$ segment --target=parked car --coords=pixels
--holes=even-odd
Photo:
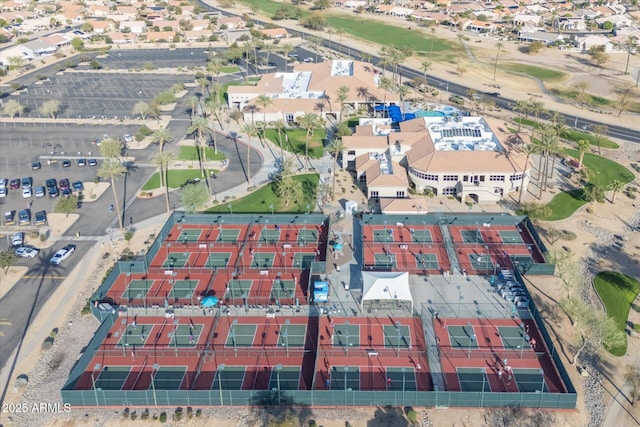
[[[4,188],[7,189],[8,179],[4,178],[0,178],[0,189]]]
[[[65,178],[59,180],[59,188],[62,190],[66,189],[70,187],[70,184],[69,179]]]
[[[74,191],[75,191],[79,192],[84,190],[83,183],[80,181],[76,181],[72,184]]]
[[[32,196],[32,191],[31,187],[24,187],[22,190],[22,197],[25,198],[31,198]]]
[[[47,218],[46,211],[42,210],[35,213],[34,220],[35,218],[35,225],[42,225],[47,223]]]
[[[76,246],[74,245],[66,245],[61,249],[56,252],[53,256],[50,261],[51,264],[58,265],[60,264],[75,252]]]
[[[464,100],[462,97],[455,95],[457,96],[453,96],[449,97],[449,101],[455,104],[460,105],[464,105]]]
[[[315,61],[314,60],[313,57],[308,57],[304,59],[303,62],[307,63],[311,63]]]
[[[57,183],[56,179],[52,178],[46,180],[45,184],[47,188],[54,186],[57,187]]]
[[[24,233],[20,232],[18,232],[13,234],[11,240],[13,248],[14,247],[18,247],[23,245],[24,243]]]
[[[11,225],[15,224],[15,217],[16,211],[12,210],[13,211],[9,211],[5,212],[4,221],[4,225]]]
[[[52,187],[48,187],[48,193],[50,198],[53,198],[58,196],[59,195],[59,191],[57,186],[50,186]]]
[[[133,138],[128,134],[124,134],[123,138],[126,143],[129,143],[133,141]]]
[[[26,178],[22,178],[21,182],[23,188],[27,188],[25,187],[31,188],[33,184],[33,179],[30,177],[25,177]]]
[[[6,187],[2,187],[1,189],[0,187],[0,198],[3,198],[7,196],[8,192],[7,188]]]
[[[23,225],[30,224],[31,220],[31,213],[29,209],[25,209],[18,212],[18,221],[19,225]]]
[[[18,189],[20,186],[20,180],[18,179],[12,179],[10,182],[9,188],[13,190],[14,189]]]
[[[67,159],[66,159],[62,161],[62,166],[63,168],[67,168],[71,166],[71,161]]]
[[[38,255],[39,251],[38,249],[33,247],[27,246],[22,246],[15,250],[15,255],[19,257],[31,258],[35,258]]]
[[[37,186],[35,190],[35,197],[38,198],[44,197],[46,193],[45,192],[45,187],[43,186]]]
[[[72,192],[70,188],[66,188],[61,191],[61,195],[68,198],[69,197],[71,196]]]
[[[88,166],[92,167],[97,166],[97,160],[93,158],[88,160]]]
[[[37,170],[41,169],[41,162],[37,161],[38,162],[32,162],[32,168],[33,170]]]
[[[82,167],[86,166],[86,160],[84,159],[77,159],[77,166]]]

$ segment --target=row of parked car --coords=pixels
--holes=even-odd
[[[16,248],[14,252],[17,257],[34,258],[39,254],[39,249],[29,245],[25,245],[24,233],[20,232],[21,233],[15,233],[12,237],[12,245]],[[51,264],[58,265],[71,256],[75,252],[76,246],[70,243],[59,250],[51,257],[50,262]]]
[[[46,179],[45,186],[39,186],[33,187],[33,177],[26,177],[21,179],[15,179],[9,180],[5,178],[0,178],[0,197],[7,197],[9,189],[18,189],[22,186],[22,198],[30,198],[34,196],[37,198],[45,197],[47,195],[52,198],[62,195],[68,197],[72,194],[72,191],[80,192],[84,190],[82,181],[75,181],[72,183],[67,178],[60,179],[59,183],[55,178]]]
[[[6,211],[4,217],[4,225],[6,226],[18,224],[19,225],[31,225],[31,213],[30,209],[22,209],[17,214],[18,217],[16,221],[16,210]],[[47,215],[45,210],[42,210],[35,213],[34,218],[34,225],[43,225],[47,223]]]

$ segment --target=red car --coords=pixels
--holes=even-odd
[[[68,179],[64,178],[59,181],[59,186],[61,190],[69,189],[70,185],[70,183]]]
[[[10,186],[9,184],[10,189],[18,189],[20,186],[20,180],[18,179],[12,179],[10,182]]]

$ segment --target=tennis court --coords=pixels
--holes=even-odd
[[[529,349],[530,347],[528,338],[524,330],[519,327],[500,326],[498,329],[504,348],[509,349]]]
[[[393,229],[388,228],[390,229],[378,230],[373,230],[373,240],[375,243],[379,243],[394,242],[394,238]]]
[[[499,230],[498,232],[501,240],[503,243],[514,244],[520,244],[524,243],[524,242],[518,231],[512,230]]]
[[[510,256],[512,260],[515,264],[521,263],[519,264],[530,264],[535,263],[530,255],[512,255]]]
[[[417,391],[417,383],[414,368],[412,367],[386,367],[387,389],[391,391]],[[388,381],[390,378],[391,382]]]
[[[481,244],[479,243],[484,243],[484,241],[482,237],[481,233],[482,232],[478,229],[474,230],[460,230],[461,238],[462,238],[462,242],[468,244],[476,243]]]
[[[173,285],[172,289],[169,293],[169,299],[177,299],[182,298],[187,299],[192,298],[196,288],[198,287],[199,280],[176,280]]]
[[[315,242],[318,240],[318,236],[316,231],[311,229],[302,229],[298,231],[298,242],[301,243],[310,243]]]
[[[197,242],[202,234],[202,230],[196,229],[184,229],[186,230],[182,230],[177,240],[180,242],[184,243],[188,243]]]
[[[228,282],[227,290],[225,296],[227,298],[247,298],[251,289],[252,284],[254,280],[243,280],[233,279]]]
[[[246,372],[246,368],[243,366],[231,366],[219,365],[215,376],[211,386],[211,390],[241,390],[243,385]]]
[[[460,390],[464,392],[491,392],[491,387],[484,368],[456,368],[458,378],[460,386]]]
[[[240,325],[234,323],[230,328],[226,342],[224,347],[252,347],[257,327],[256,325],[248,325],[244,324]]]
[[[398,324],[394,326],[390,325],[384,325],[383,329],[384,333],[384,342],[386,348],[394,348],[396,349],[403,348],[405,349],[410,348],[411,344],[410,330],[409,327],[410,326]]]
[[[134,327],[132,324],[126,325],[126,327],[116,346],[119,347],[132,345],[133,346],[137,346],[144,345],[153,326],[149,324],[138,324]]]
[[[126,382],[131,371],[131,367],[125,366],[105,366],[94,383],[95,389],[102,390],[121,390]]]
[[[417,230],[411,229],[412,238],[414,242],[419,243],[433,243],[433,240],[432,235],[430,231],[426,229],[421,229]]]
[[[306,325],[293,325],[289,324],[289,320],[287,319],[280,329],[280,337],[279,342],[280,346],[287,347],[304,347],[306,332]]]
[[[488,270],[493,269],[493,264],[490,255],[485,253],[478,255],[472,253],[467,255],[470,263],[473,269],[478,270]]]
[[[539,392],[543,388],[545,393],[549,391],[545,381],[543,371],[540,369],[529,369],[519,368],[517,369],[512,369],[513,375],[520,392],[527,393]]]
[[[432,270],[439,269],[440,267],[436,254],[426,253],[420,253],[416,255],[416,260],[417,268],[421,269]]]
[[[280,241],[280,229],[263,228],[261,231],[259,241],[263,242],[268,243],[274,244]]]
[[[298,390],[300,381],[301,368],[298,366],[281,366],[281,367],[272,367],[269,383],[269,390]]]
[[[360,325],[354,324],[343,323],[334,325],[333,344],[334,347],[356,347],[356,348],[360,346]]]
[[[210,268],[219,267],[223,268],[228,266],[232,254],[229,252],[212,252],[214,253],[209,253],[207,261],[206,266]]]
[[[331,389],[336,390],[345,390],[349,389],[354,390],[360,390],[360,371],[359,367],[345,366],[332,366],[330,377],[331,379]]]
[[[447,326],[450,342],[452,348],[463,349],[477,349],[478,345],[477,338],[473,326],[469,325],[462,326]]]
[[[203,325],[198,324],[192,325],[194,326],[184,324],[186,325],[179,325],[172,331],[168,333],[171,339],[169,346],[172,347],[195,347],[201,334],[203,329]]]
[[[286,298],[293,298],[295,294],[296,282],[293,280],[283,280],[277,279],[273,281],[271,293],[271,298],[278,300]]]
[[[304,253],[295,253],[294,256],[294,266],[297,268],[305,269],[309,269],[311,267],[311,263],[315,260],[315,256],[314,254]]]
[[[153,387],[156,390],[180,390],[184,378],[188,367],[182,366],[160,366],[156,372],[152,376]]]
[[[123,293],[121,298],[126,299],[138,298],[139,299],[146,297],[150,289],[155,282],[152,280],[131,280],[129,284]]]
[[[392,269],[397,267],[395,254],[388,252],[386,253],[378,253],[374,254],[375,268],[382,269]]]
[[[224,243],[236,243],[240,234],[240,230],[238,229],[221,229],[217,239],[217,242]]]
[[[266,268],[266,269],[271,268],[272,269],[276,254],[272,252],[254,252],[252,256],[251,266],[255,268],[261,269]]]
[[[163,264],[163,268],[167,268],[171,269],[175,267],[180,268],[185,267],[191,254],[190,252],[171,252]]]

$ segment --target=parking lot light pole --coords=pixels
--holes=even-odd
[[[221,380],[222,382],[221,375],[225,368],[225,364],[220,364],[218,367],[218,374],[217,372],[218,378],[219,388],[220,402],[221,406],[224,406],[223,397],[222,387]]]

